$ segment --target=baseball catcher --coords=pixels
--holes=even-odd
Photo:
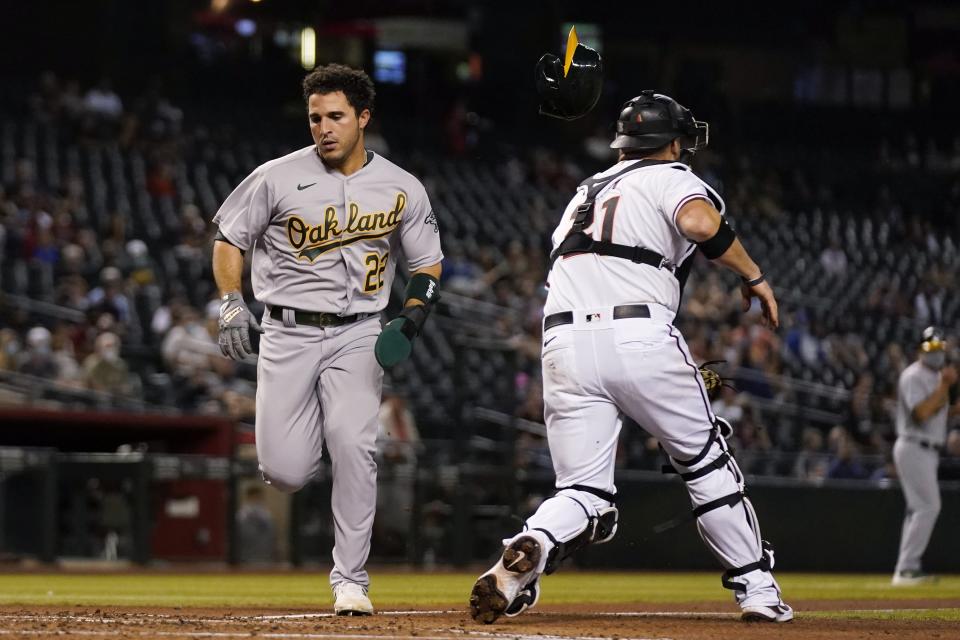
[[[655,436],[690,493],[693,516],[702,539],[724,567],[722,585],[733,591],[744,621],[787,622],[794,618],[772,573],[774,552],[761,537],[756,514],[746,493],[745,480],[726,443],[708,397],[708,387],[718,391],[723,382],[715,372],[695,366],[683,336],[673,323],[692,256],[696,251],[741,276],[744,303],[758,298],[766,325],[778,327],[778,307],[772,288],[724,218],[725,206],[720,196],[683,162],[708,143],[708,126],[671,97],[645,90],[622,106],[611,147],[619,151],[619,163],[583,181],[568,205],[554,234],[548,297],[544,308],[542,371],[548,441],[556,477],[556,495],[544,501],[519,533],[507,538],[499,561],[476,580],[469,600],[472,618],[487,623],[521,613],[537,603],[542,575],[553,573],[562,561],[587,545],[609,542],[618,530],[617,490],[614,481],[615,454],[623,414],[630,417]],[[567,118],[580,116],[594,106],[600,83],[600,56],[579,44],[572,32],[562,68],[548,55],[536,67],[544,114]]]

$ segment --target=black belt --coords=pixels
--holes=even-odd
[[[906,436],[903,436],[905,440],[926,449],[935,451],[940,453],[943,449],[943,446],[923,440]]]
[[[649,308],[646,304],[616,305],[613,310],[613,319],[642,318],[650,318],[651,316]],[[573,323],[574,319],[573,312],[568,311],[551,314],[545,317],[544,322],[543,331],[546,331],[554,327]]]
[[[358,320],[368,317],[370,314],[356,314],[345,316],[341,316],[333,313],[317,312],[313,312],[291,309],[294,313],[294,318],[297,325],[306,325],[318,327],[334,327],[352,323]],[[286,308],[276,306],[271,308],[270,315],[274,320],[283,321],[283,313]]]

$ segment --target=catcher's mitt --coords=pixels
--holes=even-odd
[[[725,362],[721,360],[706,362],[699,366],[699,372],[704,382],[709,399],[713,401],[719,396],[723,386],[732,386],[725,382],[721,375],[714,370],[709,366]]]

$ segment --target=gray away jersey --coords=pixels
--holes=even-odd
[[[896,417],[896,431],[898,436],[908,436],[918,437],[929,442],[941,445],[946,441],[948,410],[947,405],[923,423],[917,423],[912,416],[912,412],[920,402],[929,397],[940,383],[940,373],[916,361],[904,369],[899,378]]]
[[[225,238],[242,250],[253,248],[251,275],[255,297],[268,305],[346,315],[383,310],[388,301],[398,256],[402,252],[411,271],[442,261],[438,224],[423,185],[415,177],[383,157],[369,152],[368,164],[348,177],[325,166],[313,145],[258,166],[230,195],[213,218]]]

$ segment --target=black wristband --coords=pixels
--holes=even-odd
[[[405,318],[407,321],[400,330],[411,340],[419,334],[429,314],[430,308],[426,305],[413,305],[404,308],[397,316]]]
[[[753,287],[762,283],[765,281],[765,276],[762,272],[758,277],[752,280],[748,280],[744,277],[741,277],[743,284],[748,287]]]

